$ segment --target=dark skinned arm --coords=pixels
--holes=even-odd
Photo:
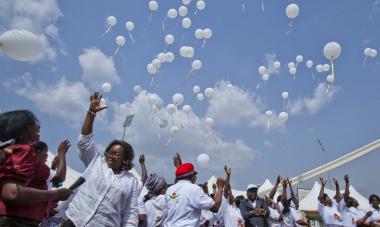
[[[269,195],[269,197],[272,201],[277,190],[279,183],[280,185],[281,180],[281,176],[279,175],[277,178],[276,182]]]
[[[224,197],[227,198],[229,197],[229,193],[231,189],[230,184],[230,178],[232,171],[230,167],[229,169],[226,165],[224,169],[225,170],[226,176],[224,191]]]
[[[139,160],[140,166],[141,164],[141,180],[143,184],[144,186],[146,182],[148,177],[147,170],[145,164],[145,157],[143,153],[141,156],[140,154]]]
[[[181,164],[182,166],[182,162],[181,157],[179,153],[175,153],[177,154],[173,157],[173,162],[175,167],[178,168]]]
[[[287,179],[287,183],[288,183],[291,194],[291,198],[294,204],[297,205],[298,205],[298,199],[297,199],[293,190],[292,185],[290,179]]]
[[[217,213],[220,207],[222,202],[223,190],[225,183],[224,179],[218,179],[217,182],[217,187],[218,189],[215,195],[214,196],[214,202],[211,208],[210,209],[211,212],[216,213]]]
[[[336,191],[335,198],[336,202],[339,203],[341,199],[340,190],[339,182],[334,178],[333,179],[333,180],[335,184]]]
[[[350,185],[349,180],[349,176],[347,175],[346,174],[344,178],[345,182],[345,189],[344,196],[344,200],[347,204],[347,201],[349,197],[350,192],[349,189],[349,183]]]
[[[66,139],[60,143],[58,150],[58,159],[56,171],[56,175],[53,177],[51,181],[55,184],[65,181],[66,175],[66,168],[67,170],[66,163],[66,154],[70,146],[71,146],[69,141]]]
[[[321,204],[324,204],[324,188],[327,182],[327,181],[322,178],[320,178],[321,187],[318,199]]]
[[[100,101],[102,97],[98,92],[95,92],[90,98],[90,106],[85,118],[84,122],[82,126],[81,133],[83,135],[88,135],[92,133],[93,129],[93,125],[96,114],[98,112],[109,107],[105,106],[101,106],[101,101]]]

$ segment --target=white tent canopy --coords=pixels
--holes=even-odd
[[[301,200],[299,205],[299,209],[305,211],[318,211],[318,198],[321,186],[319,183],[315,182],[313,187],[306,197],[302,200]],[[367,199],[359,193],[358,193],[356,189],[351,185],[350,188],[350,196],[356,199],[359,203],[359,208],[365,210],[369,210],[370,206]],[[332,189],[325,188],[325,193],[331,198],[333,198],[335,194],[335,190],[330,190]],[[345,193],[342,189],[341,194]]]

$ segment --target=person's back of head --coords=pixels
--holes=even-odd
[[[18,110],[14,111],[11,111],[0,114],[0,141],[4,141],[12,139],[16,139],[16,143],[20,143],[20,141],[25,142],[37,142],[39,138],[35,138],[34,139],[35,135],[30,135],[28,127],[31,126],[37,126],[39,130],[39,121],[31,111],[27,110]]]

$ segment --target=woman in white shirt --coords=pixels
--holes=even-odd
[[[333,203],[333,202],[329,197],[328,195],[324,193],[324,188],[327,182],[328,181],[321,178],[320,179],[321,187],[319,196],[318,198],[319,202],[318,207],[319,213],[323,222],[324,226],[328,227],[332,227],[343,226],[343,221],[341,217],[341,213],[338,211],[337,207],[337,203]],[[337,201],[340,201],[340,197],[339,186],[334,178],[334,181],[336,185],[336,193],[335,197]]]
[[[375,195],[377,194],[373,194],[369,196],[369,202],[371,206],[372,207],[368,210],[372,212],[372,214],[369,218],[370,223],[376,226],[380,226],[380,207],[379,209],[380,200],[379,196]]]
[[[146,182],[145,186],[148,190],[148,194],[145,197],[145,206],[147,217],[147,227],[155,227],[162,226],[161,224],[166,205],[165,199],[165,195],[167,188],[167,184],[166,180],[162,177],[160,177],[155,174],[151,174],[148,178]]]
[[[134,157],[134,152],[132,147],[124,141],[120,140],[115,140],[110,143],[106,149],[103,158],[96,149],[92,134],[94,121],[96,113],[106,108],[100,104],[101,96],[99,93],[95,93],[90,99],[91,103],[84,122],[82,128],[77,144],[80,158],[87,168],[83,174],[86,182],[78,188],[66,210],[64,215],[69,219],[65,221],[64,226],[75,226],[79,227],[88,226],[94,227],[99,226],[113,226],[134,227],[138,225],[138,181],[129,171],[132,167],[132,161]]]

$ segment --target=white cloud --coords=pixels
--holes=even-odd
[[[81,67],[83,72],[82,79],[87,82],[92,86],[98,89],[103,83],[107,82],[116,84],[121,83],[115,67],[114,62],[112,57],[107,56],[100,50],[96,48],[91,48],[89,49],[85,49],[83,54],[78,57],[79,61]]]
[[[279,74],[280,70],[278,67],[278,69],[274,68],[274,62],[277,61],[276,57],[278,56],[274,53],[272,54],[265,54],[267,69],[267,73],[270,75],[275,74]]]
[[[289,112],[290,114],[295,115],[303,114],[306,110],[307,111],[311,114],[315,114],[316,113],[320,110],[326,105],[332,102],[334,96],[338,91],[338,89],[334,87],[330,87],[328,92],[327,90],[329,86],[325,83],[321,83],[315,88],[313,96],[311,98],[305,97],[307,98],[299,98],[294,101],[289,101],[286,106],[286,108]]]
[[[265,114],[267,107],[261,102],[260,98],[253,93],[243,90],[238,87],[232,85],[228,82],[224,81],[220,81],[214,88],[215,92],[213,98],[209,100],[209,105],[207,111],[207,116],[212,116],[218,124],[229,126],[237,126],[240,124],[248,125],[252,127],[267,127],[267,118]],[[270,126],[272,130],[281,126],[274,110],[271,111],[275,114],[271,119]]]
[[[55,60],[58,51],[65,53],[64,43],[60,39],[58,30],[54,24],[59,18],[63,16],[56,0],[2,0],[0,3],[0,19],[1,23],[0,28],[0,32],[3,32],[7,30],[16,28],[21,29],[26,29],[32,31],[40,37],[42,42],[42,53],[39,59],[44,59]],[[54,47],[55,45],[59,47]]]
[[[206,153],[210,155],[213,164],[208,170],[221,170],[224,164],[230,162],[236,164],[235,169],[240,169],[251,165],[256,153],[254,149],[245,144],[242,140],[226,141],[221,137],[217,133],[213,134],[210,128],[205,124],[204,119],[192,114],[190,118],[180,110],[172,119],[165,109],[161,109],[158,113],[152,113],[151,108],[147,100],[148,91],[143,91],[130,103],[125,103],[121,104],[115,102],[111,105],[114,112],[113,119],[109,125],[109,129],[117,138],[121,138],[123,133],[122,123],[127,115],[133,113],[135,116],[131,125],[126,131],[126,140],[131,143],[138,154],[144,153],[148,156],[151,163],[148,163],[150,171],[172,177],[173,173],[168,171],[173,169],[171,157],[177,152],[181,153],[184,161],[191,162],[195,162],[197,156],[202,153]],[[170,129],[172,122],[179,127],[179,132],[171,139],[175,138],[171,143],[167,144],[171,137]],[[161,128],[159,126],[160,119],[167,119],[169,123],[169,127]]]
[[[4,82],[3,84],[8,90],[12,90],[18,95],[23,97],[33,102],[38,107],[40,111],[59,118],[66,120],[74,125],[78,124],[82,121],[85,111],[88,106],[88,98],[91,96],[89,91],[82,82],[69,82],[63,78],[62,78],[54,84],[47,84],[41,81],[34,81],[29,73],[15,79]]]

